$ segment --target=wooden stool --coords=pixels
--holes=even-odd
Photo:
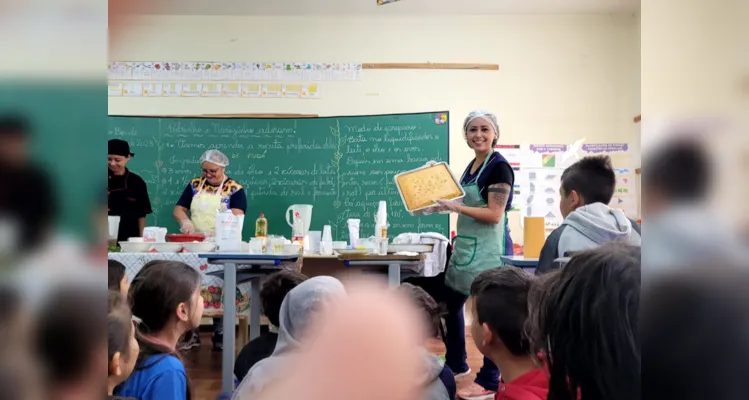
[[[237,314],[238,326],[238,332],[235,339],[235,358],[241,350],[249,341],[249,316],[241,314]],[[217,311],[213,312],[205,312],[202,317],[213,318],[219,318],[223,317],[223,312]],[[224,337],[226,337],[227,332],[224,332]]]

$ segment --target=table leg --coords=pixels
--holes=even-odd
[[[400,264],[396,263],[392,263],[388,265],[388,278],[389,286],[394,288],[400,286]]]
[[[234,388],[234,382],[233,371],[235,352],[236,295],[236,264],[230,263],[224,264],[223,309],[224,315],[223,322],[224,326],[222,360],[222,392],[227,393],[233,392]]]
[[[253,278],[251,281],[251,289],[250,312],[250,330],[249,339],[250,341],[260,336],[260,324],[261,310],[259,291],[260,293],[260,278]]]

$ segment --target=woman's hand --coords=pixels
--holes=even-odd
[[[184,234],[191,234],[195,233],[195,228],[193,223],[188,219],[180,222],[180,232]]]
[[[457,213],[461,213],[464,206],[464,204],[460,201],[443,200],[437,199],[439,200],[435,200],[439,206],[443,208],[446,211]]]

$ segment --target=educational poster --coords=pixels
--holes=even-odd
[[[354,81],[361,80],[363,65],[359,63],[278,62],[171,62],[167,61],[145,62],[124,62],[119,61],[108,63],[108,79],[112,81],[126,80],[191,81],[213,81],[230,82],[253,81],[285,81],[290,82],[331,81]]]
[[[596,155],[608,155],[611,159],[614,170],[617,180],[615,193],[609,207],[622,209],[629,218],[638,219],[638,214],[636,184],[635,160],[628,144],[624,143],[600,143],[598,144],[583,144],[580,153],[581,157]]]
[[[559,191],[561,175],[565,168],[577,159],[569,153],[570,146],[562,144],[532,144],[521,147],[521,160],[520,189],[522,202],[518,202],[522,217],[529,216],[540,216],[545,218],[545,229],[556,229],[563,220],[560,210],[560,196]]]
[[[494,147],[495,151],[500,153],[508,161],[514,172],[515,180],[513,190],[513,198],[512,211],[520,211],[520,206],[523,202],[521,188],[521,145],[505,144],[496,144]]]

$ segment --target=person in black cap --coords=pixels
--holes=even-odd
[[[128,170],[126,166],[134,154],[130,152],[129,144],[125,140],[113,139],[108,141],[108,197],[109,215],[120,216],[118,241],[126,241],[131,237],[141,237],[145,226],[146,218],[152,211],[146,183],[140,176]]]

